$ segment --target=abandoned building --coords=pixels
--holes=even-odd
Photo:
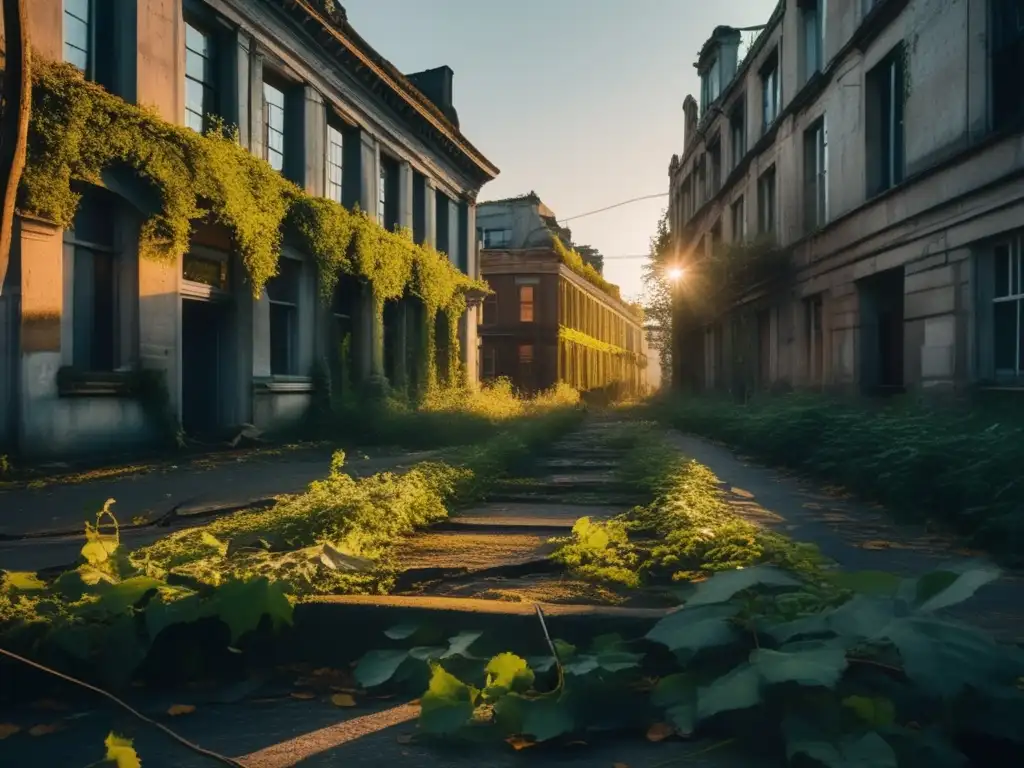
[[[783,0],[741,58],[742,31],[719,26],[698,54],[701,98],[686,97],[684,150],[670,161],[670,228],[679,263],[699,273],[714,259],[727,259],[737,244],[754,242],[784,254],[775,275],[744,285],[713,313],[694,314],[685,276],[677,283],[673,374],[676,387],[730,390],[789,386],[871,393],[1020,385],[1024,368],[1024,92],[1017,83],[1024,64],[1024,5],[1014,0],[967,0],[955,3],[918,0]]]
[[[169,408],[188,434],[213,435],[248,422],[267,432],[296,426],[313,402],[316,363],[346,355],[346,380],[334,376],[333,388],[385,380],[401,387],[407,377],[408,345],[425,318],[412,296],[390,301],[378,313],[365,280],[342,276],[331,300],[322,301],[316,263],[285,236],[276,274],[255,299],[230,232],[214,221],[196,219],[187,253],[172,263],[138,257],[139,227],[148,206],[161,204],[130,168],[104,170],[102,185],[77,184],[82,199],[72,226],[64,228],[25,215],[20,218],[0,301],[0,449],[34,457],[53,457],[149,444],[157,438],[142,401],[127,383],[138,369],[161,373]],[[453,71],[448,66],[403,76],[353,30],[337,0],[33,0],[28,5],[31,45],[37,58],[68,62],[125,102],[152,107],[162,120],[202,132],[217,120],[236,127],[240,144],[310,195],[364,211],[387,231],[407,228],[416,242],[437,248],[464,274],[479,278],[476,194],[498,171],[462,134],[452,100]],[[480,293],[459,320],[461,362],[472,381],[478,370],[478,318]]]
[[[524,196],[479,204],[477,218],[481,243],[481,271],[493,293],[484,299],[480,327],[482,380],[506,377],[523,392],[538,392],[561,382],[584,391],[612,388],[631,393],[646,391],[646,338],[641,318],[633,307],[622,301],[600,277],[572,248],[570,231],[558,225],[555,215],[534,192]]]

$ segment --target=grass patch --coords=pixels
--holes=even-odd
[[[956,407],[935,408],[909,401],[881,404],[854,402],[806,393],[756,399],[744,405],[720,399],[680,398],[660,402],[653,410],[662,420],[682,430],[720,440],[768,462],[796,468],[917,519],[941,520],[971,537],[972,543],[1020,562],[1024,548],[1024,487],[1019,468],[1024,465],[1024,422],[1014,414]]]
[[[356,479],[342,473],[344,455],[339,452],[326,479],[312,483],[305,493],[281,498],[273,508],[220,518],[203,527],[178,531],[131,553],[121,550],[116,520],[105,509],[100,518],[113,521],[112,526],[89,526],[78,568],[42,579],[38,574],[0,572],[0,643],[113,683],[127,683],[165,631],[215,618],[230,630],[217,644],[219,654],[258,628],[288,622],[293,601],[315,594],[386,593],[396,577],[392,551],[403,536],[446,517],[450,509],[478,499],[490,485],[531,461],[539,449],[578,424],[584,413],[578,408],[554,408],[525,419],[510,422],[498,436],[483,444],[450,452],[447,462],[421,462],[402,474],[387,472]]]
[[[414,403],[399,395],[375,399],[343,400],[334,406],[333,411],[319,431],[358,440],[359,445],[386,445],[418,450],[466,445],[490,438],[513,421],[577,405],[579,401],[579,392],[563,384],[530,398],[520,397],[507,379],[502,378],[474,389],[460,387],[436,388],[425,394],[420,401]]]
[[[578,576],[629,587],[662,583],[698,581],[712,573],[767,563],[810,577],[816,577],[825,561],[815,546],[796,542],[739,517],[723,499],[716,476],[706,467],[681,455],[649,424],[635,424],[609,436],[608,442],[626,450],[617,472],[620,481],[637,489],[652,500],[605,523],[582,518],[568,538],[562,540],[554,557]]]

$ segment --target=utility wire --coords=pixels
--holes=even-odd
[[[604,212],[636,202],[652,199],[660,198],[668,196],[668,192],[654,194],[634,198],[595,210],[565,218],[559,219],[558,222],[563,223]]]
[[[144,722],[158,728],[177,742],[196,753],[233,768],[245,768],[241,762],[201,747],[183,738],[164,725],[144,715],[114,695],[102,689],[23,657],[0,647],[0,654],[27,665],[41,671],[99,694],[115,703]]]

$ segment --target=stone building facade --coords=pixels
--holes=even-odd
[[[786,252],[792,273],[782,284],[751,286],[736,304],[721,307],[717,316],[697,319],[688,314],[685,277],[678,289],[675,340],[675,386],[702,389],[789,386],[872,392],[1019,385],[1024,374],[1024,110],[1024,92],[1016,82],[1024,64],[1024,6],[1014,0],[782,0],[742,60],[738,60],[741,31],[719,26],[700,52],[696,65],[702,81],[701,102],[689,95],[684,103],[685,147],[670,164],[670,227],[681,263],[695,266],[733,243],[764,240]]]
[[[246,422],[271,432],[298,424],[314,396],[314,363],[333,354],[342,336],[351,338],[356,383],[404,376],[406,336],[417,320],[401,300],[386,307],[382,324],[365,284],[343,279],[331,302],[318,301],[318,275],[312,258],[285,241],[277,274],[254,299],[228,232],[214,224],[196,223],[188,253],[171,264],[138,257],[139,225],[149,206],[160,204],[138,179],[114,169],[97,185],[81,185],[82,203],[70,229],[22,216],[0,300],[0,446],[31,457],[58,456],[151,443],[157,436],[140,400],[124,389],[124,375],[141,368],[162,373],[171,410],[190,433],[214,433]],[[480,276],[475,221],[477,192],[499,172],[461,133],[452,100],[452,71],[445,67],[404,76],[355,32],[335,0],[34,0],[28,4],[31,42],[38,57],[67,61],[126,102],[149,106],[165,121],[203,131],[215,118],[237,126],[240,143],[307,192],[367,212],[386,229],[409,228],[416,242],[437,247],[466,275]],[[471,304],[460,322],[462,361],[472,381],[478,368],[478,307]]]

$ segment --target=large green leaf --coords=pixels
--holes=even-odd
[[[791,761],[800,754],[828,768],[898,768],[896,754],[886,740],[873,731],[861,736],[850,736],[836,743],[831,742],[804,721],[790,717],[783,722],[783,729],[786,739],[787,758]]]
[[[596,657],[596,664],[602,669],[608,672],[618,672],[639,667],[643,658],[643,654],[633,653],[619,650],[621,651],[606,651],[599,653]]]
[[[837,634],[855,638],[874,639],[884,636],[893,621],[901,612],[901,605],[896,599],[857,595],[827,615],[828,628]],[[903,613],[907,612],[904,606]]]
[[[562,665],[566,674],[582,677],[598,669],[599,666],[597,657],[590,655],[578,656],[568,663]]]
[[[895,720],[895,706],[891,700],[883,697],[850,696],[842,699],[842,705],[856,714],[863,722],[872,727],[877,728],[891,726]]]
[[[96,605],[96,609],[114,614],[123,613],[142,599],[146,594],[163,586],[164,582],[145,576],[138,576],[113,584],[106,584],[97,590],[100,599]]]
[[[389,650],[372,650],[366,653],[357,663],[355,670],[355,677],[358,683],[367,689],[379,686],[389,681],[395,674],[400,666],[409,656],[408,651],[391,649]]]
[[[777,684],[790,682],[805,686],[833,687],[839,680],[847,665],[846,653],[840,648],[826,646],[793,652],[786,652],[767,649],[755,649],[750,656],[750,662],[766,684]]]
[[[874,596],[894,596],[899,589],[902,578],[889,572],[868,570],[852,572],[844,571],[834,571],[827,574],[826,578],[838,587],[859,593]]]
[[[285,585],[281,582],[272,582],[266,578],[261,577],[245,581],[234,581],[228,582],[218,588],[212,601],[216,607],[216,615],[230,628],[232,644],[244,634],[257,628],[264,614],[269,617],[274,627],[291,623],[293,608],[285,593]]]
[[[494,698],[498,695],[511,691],[520,692],[528,691],[534,681],[534,674],[525,660],[511,653],[503,653],[493,657],[484,670],[487,676],[487,697]]]
[[[833,630],[829,627],[829,613],[820,613],[802,617],[764,628],[763,633],[773,638],[778,642],[783,643],[790,641],[794,638],[801,637],[832,634]]]
[[[688,673],[677,673],[660,679],[652,692],[652,702],[655,706],[665,708],[696,700],[697,689],[693,677]]]
[[[761,679],[757,670],[750,663],[744,663],[705,687],[699,689],[697,697],[698,705],[697,709],[698,721],[702,721],[713,716],[724,712],[747,709],[758,705],[761,700]]]
[[[716,574],[704,582],[700,583],[686,603],[686,607],[693,608],[698,606],[725,603],[741,591],[756,587],[781,588],[795,588],[801,586],[801,582],[792,576],[773,566],[762,565],[749,568],[726,571]]]
[[[147,604],[145,614],[146,629],[151,640],[155,640],[164,628],[177,624],[187,624],[215,613],[218,608],[212,602],[184,589],[163,586],[159,591],[158,595]]]
[[[924,576],[918,582],[917,594],[918,610],[925,612],[932,612],[953,606],[970,598],[981,587],[999,578],[1000,570],[993,566],[982,565],[975,567],[964,567],[950,571],[956,577],[951,581],[946,580],[948,575],[941,572]]]
[[[665,646],[674,651],[688,651],[693,652],[730,643],[737,637],[731,620],[739,610],[734,606],[710,605],[699,608],[685,608],[675,611],[661,619],[646,635],[647,639]]]
[[[494,709],[496,722],[505,733],[529,736],[540,743],[574,731],[575,721],[566,696],[558,694],[533,697],[527,697],[516,694],[511,694],[496,702]]]
[[[421,699],[420,726],[428,733],[440,735],[451,735],[469,723],[473,715],[479,693],[476,689],[464,683],[443,669],[440,664],[435,663],[431,664],[431,677],[428,689]]]
[[[448,650],[443,654],[442,658],[449,658],[459,656],[470,656],[469,651],[473,644],[482,637],[483,633],[478,631],[463,631],[450,639]]]

